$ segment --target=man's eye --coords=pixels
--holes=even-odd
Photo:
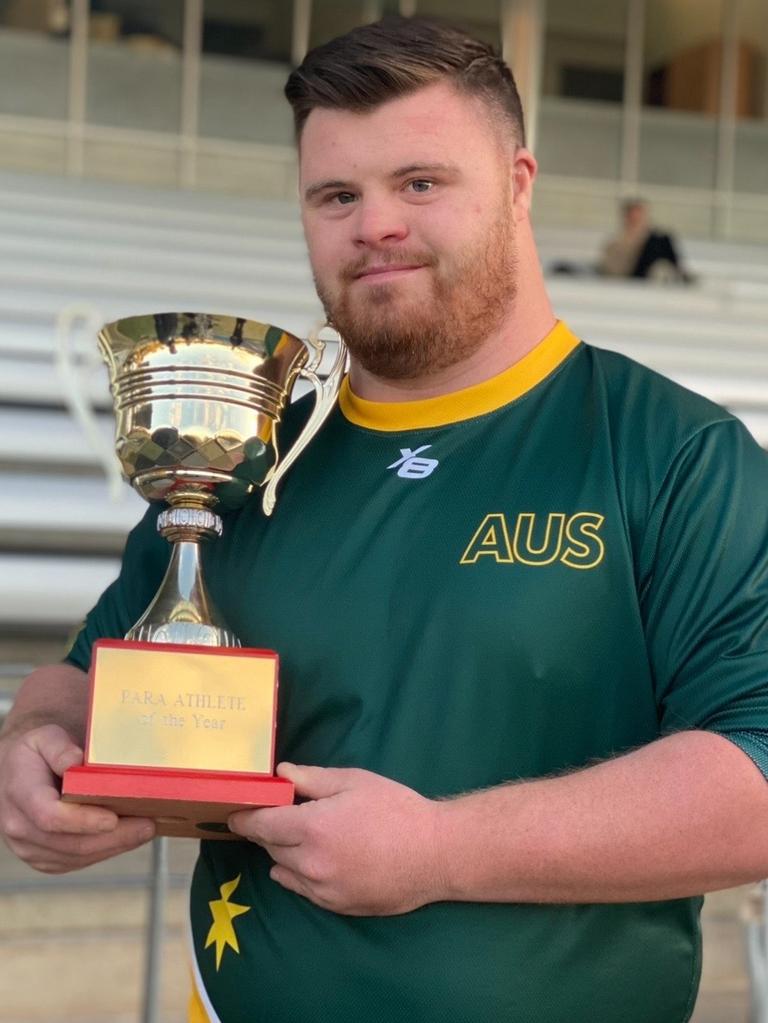
[[[428,192],[433,188],[434,184],[432,181],[418,179],[410,182],[409,184],[413,191],[419,194],[423,194]]]
[[[334,201],[341,205],[346,205],[354,201],[355,197],[354,194],[347,192],[340,192],[332,196],[332,201]]]

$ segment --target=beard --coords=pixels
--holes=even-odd
[[[316,287],[330,325],[342,336],[352,355],[368,372],[382,379],[401,380],[420,378],[458,364],[479,348],[490,335],[500,328],[516,298],[517,265],[512,210],[505,204],[482,239],[455,259],[441,261],[433,252],[401,249],[365,255],[343,268],[339,276],[341,284],[334,292],[315,276]],[[377,266],[392,265],[424,266],[429,277],[426,288],[416,288],[413,295],[407,295],[408,281],[355,285],[355,278],[375,261]]]

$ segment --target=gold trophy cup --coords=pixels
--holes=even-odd
[[[325,346],[318,338],[305,342],[276,327],[243,318],[199,313],[161,313],[126,318],[104,326],[97,339],[108,368],[116,416],[116,450],[124,476],[144,499],[168,504],[158,517],[158,531],[173,544],[167,573],[152,603],[122,640],[99,640],[94,646],[90,675],[90,701],[84,763],[63,775],[62,799],[108,806],[119,814],[150,816],[156,819],[158,834],[230,838],[226,817],[236,809],[292,802],[293,786],[273,774],[277,684],[277,655],[271,651],[244,649],[211,602],[201,572],[200,543],[223,532],[217,509],[239,508],[260,485],[265,514],[274,510],[278,482],[317,432],[336,402],[346,356],[343,343],[324,382],[316,375]],[[279,452],[278,427],[296,380],[307,379],[315,390],[315,407],[288,453]]]

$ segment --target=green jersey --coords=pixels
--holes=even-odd
[[[386,405],[362,401],[345,384],[337,410],[285,479],[273,519],[264,519],[257,494],[245,508],[225,517],[224,536],[206,548],[206,577],[215,602],[245,645],[278,650],[281,663],[278,757],[299,763],[370,769],[432,798],[583,767],[682,729],[707,729],[729,737],[765,771],[768,761],[768,459],[742,426],[726,411],[623,357],[582,344],[560,323],[530,354],[496,378],[442,398]],[[623,904],[560,905],[437,903],[400,916],[356,918],[327,912],[269,880],[269,855],[249,842],[203,842],[191,890],[191,918],[196,967],[209,1017],[230,1023],[683,1023],[691,1014],[700,970],[699,899]],[[101,596],[69,656],[85,669],[96,637],[121,637],[152,598],[168,560],[168,545],[154,533],[155,509],[129,538],[120,578]],[[216,918],[230,919],[235,940],[226,940]]]

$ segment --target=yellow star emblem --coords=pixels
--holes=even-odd
[[[209,905],[214,921],[208,933],[205,946],[206,949],[215,943],[216,949],[216,970],[218,971],[225,946],[231,947],[239,955],[239,946],[233,923],[235,918],[249,911],[252,907],[235,904],[228,901],[241,881],[241,874],[233,880],[225,883],[220,886],[221,899],[210,901]]]

